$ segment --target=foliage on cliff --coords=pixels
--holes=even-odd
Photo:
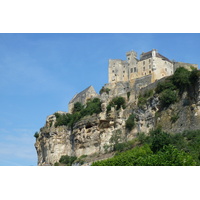
[[[55,113],[56,119],[55,127],[64,125],[72,128],[73,127],[75,123],[85,116],[95,114],[93,113],[99,114],[101,111],[101,102],[99,98],[95,98],[87,102],[86,106],[85,106],[78,102],[74,104],[73,114],[72,112],[72,114],[66,113],[68,114],[63,114]]]
[[[109,103],[107,107],[107,111],[108,113],[111,109],[111,107],[115,107],[116,109],[117,110],[118,110],[122,107],[124,110],[126,102],[124,98],[122,97],[114,97]]]
[[[151,131],[148,136],[142,133],[138,135],[138,140],[140,145],[130,150],[121,153],[117,153],[114,157],[106,160],[94,162],[92,165],[95,166],[189,166],[200,165],[200,130],[194,131],[185,131],[181,133],[173,134],[169,134],[161,130],[161,128]]]

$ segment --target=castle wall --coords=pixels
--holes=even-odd
[[[128,81],[129,79],[128,67],[128,63],[125,61],[117,59],[110,59],[109,62],[108,75],[109,83],[117,82],[122,81]]]
[[[191,67],[193,67],[197,69],[198,69],[198,65],[197,64],[193,64],[181,62],[174,62],[173,64],[174,68],[174,72],[175,72],[177,68],[182,67],[187,68],[185,69],[191,70]]]
[[[155,58],[155,70],[153,70],[153,77],[152,82],[153,82],[162,78],[166,76],[169,76],[173,74],[174,72],[173,65],[172,63],[165,60],[163,60],[160,58],[155,57],[154,60]]]

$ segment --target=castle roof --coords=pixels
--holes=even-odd
[[[94,86],[89,86],[89,87],[79,93],[75,95],[69,103],[77,102],[76,101],[76,100],[83,96],[85,94],[90,90],[91,90],[96,93],[93,87]]]
[[[152,52],[153,50],[147,52],[146,53],[142,53],[141,56],[140,61],[143,60],[147,59],[152,57]],[[169,62],[171,63],[173,62],[169,60],[169,59],[157,52],[156,53],[156,57],[160,58]]]

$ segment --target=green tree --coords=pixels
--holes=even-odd
[[[170,89],[167,89],[163,91],[160,96],[161,103],[163,107],[166,107],[170,105],[171,104],[175,103],[177,100],[177,95],[176,91],[174,91]]]
[[[183,67],[178,67],[180,68],[177,68],[172,78],[173,84],[177,86],[177,88],[179,88],[182,93],[186,87],[190,85],[190,74],[191,72],[187,70],[187,69]]]
[[[162,130],[160,127],[150,132],[150,145],[151,149],[154,153],[160,150],[162,150],[163,147],[170,144],[171,142],[171,138],[170,134],[167,133],[162,131]]]
[[[74,105],[73,112],[74,114],[76,112],[80,112],[84,107],[80,102],[76,102]]]
[[[37,139],[39,137],[39,133],[37,132],[35,132],[34,137]]]

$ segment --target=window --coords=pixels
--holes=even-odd
[[[125,71],[122,72],[125,73]]]
[[[151,59],[149,59],[149,63],[151,63]]]
[[[133,73],[133,68],[131,68],[131,73]]]
[[[114,75],[117,76],[117,74]]]
[[[151,69],[151,65],[149,65],[149,69]]]
[[[114,73],[114,69],[112,72]]]
[[[143,65],[145,65],[145,61],[143,61]]]
[[[167,72],[167,68],[165,68],[166,73]]]
[[[134,68],[134,72],[138,71],[137,70],[135,66]]]
[[[143,71],[145,71],[145,67],[143,67]]]
[[[151,71],[149,71],[149,74],[151,74]]]

